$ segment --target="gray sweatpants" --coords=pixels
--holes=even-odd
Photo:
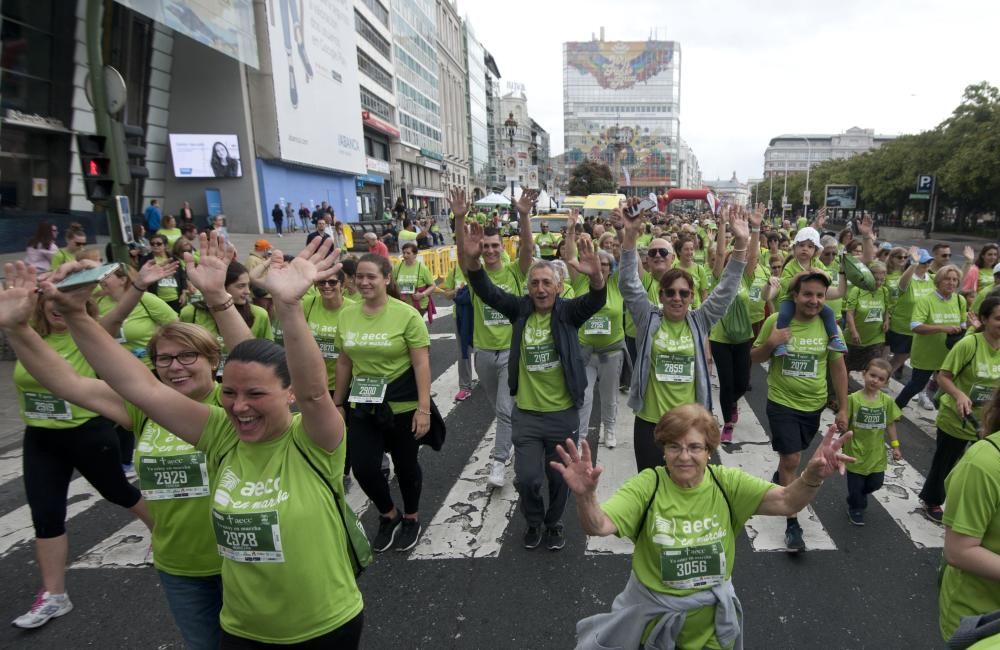
[[[582,438],[586,438],[589,427],[594,399],[595,382],[600,392],[601,404],[601,420],[605,434],[614,431],[617,414],[617,396],[619,381],[624,355],[623,349],[601,353],[593,352],[586,367],[587,385],[584,402],[579,411],[579,428]]]
[[[457,359],[459,382],[459,388],[472,391],[472,362],[474,354],[473,347],[469,346],[467,359],[462,357],[462,343],[458,325],[458,320],[453,318],[455,323],[456,339],[456,346],[458,353]]]
[[[511,414],[513,403],[508,384],[508,364],[509,350],[480,350],[475,350],[475,367],[478,378],[496,412],[496,435],[492,459],[504,463],[510,458],[512,446],[511,433]]]
[[[516,433],[513,440],[515,453],[515,487],[519,493],[522,512],[529,526],[542,526],[551,527],[559,523],[565,508],[569,490],[561,474],[549,465],[550,461],[560,461],[555,446],[565,443],[566,437],[578,441],[578,410],[574,408],[553,412],[522,411],[514,405],[512,419]],[[542,487],[547,478],[548,484],[548,509],[542,494]]]

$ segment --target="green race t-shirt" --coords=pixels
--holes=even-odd
[[[673,264],[672,268],[681,268],[689,273],[694,281],[694,294],[692,297],[691,309],[695,309],[701,305],[701,293],[710,291],[711,287],[711,283],[709,277],[709,272],[703,264],[695,262],[689,267],[682,267],[679,260],[675,260]]]
[[[955,386],[973,402],[975,417],[982,421],[984,407],[992,398],[996,388],[1000,383],[1000,350],[993,349],[983,333],[977,333],[962,338],[947,354],[940,369],[951,373]],[[941,401],[936,420],[937,427],[958,439],[973,441],[977,439],[976,431],[971,424],[964,423],[957,414],[955,400],[950,394],[942,391]]]
[[[624,340],[624,303],[618,286],[617,277],[612,274],[606,282],[607,298],[604,306],[581,326],[578,337],[579,342],[583,345],[592,347],[596,350],[601,350]],[[578,274],[573,281],[573,289],[576,296],[581,296],[589,292],[589,278],[583,274]]]
[[[219,575],[222,565],[211,524],[210,480],[205,454],[161,427],[132,404],[126,401],[125,405],[136,439],[135,464],[142,493],[155,524],[151,534],[154,564],[157,569],[173,575],[186,576],[204,576]],[[219,407],[220,388],[217,384],[201,403]]]
[[[970,311],[974,314],[979,315],[979,310],[986,296],[992,291],[998,287],[992,283],[984,288],[983,288],[978,291],[970,308]]]
[[[891,396],[881,392],[875,400],[867,399],[862,390],[849,395],[849,414],[850,420],[849,429],[854,435],[844,443],[844,453],[855,458],[856,462],[847,465],[849,472],[859,475],[867,476],[874,473],[886,471],[887,463],[885,444],[886,430],[888,425],[900,419],[902,413]]]
[[[993,553],[1000,553],[1000,453],[987,441],[980,441],[970,447],[946,479],[945,486],[949,498],[943,521],[946,526],[957,533],[982,540],[980,546]],[[954,632],[962,616],[977,615],[992,612],[1000,608],[1000,583],[945,564],[939,593],[940,629],[943,638],[947,640]],[[1000,445],[1000,432],[988,436],[994,444]]]
[[[659,478],[659,486],[647,513],[643,530],[636,532],[657,482],[652,472],[644,471],[629,479],[601,508],[616,526],[616,536],[630,538],[636,544],[632,559],[632,568],[640,582],[652,591],[682,596],[709,589],[729,578],[734,568],[736,537],[748,519],[757,511],[765,494],[776,486],[736,468],[712,465],[718,483],[706,472],[701,482],[693,488],[681,488],[668,477],[663,466],[655,468]],[[684,626],[677,640],[677,648],[719,647],[714,626],[715,606],[709,606],[688,611]],[[732,518],[726,499],[732,504]]]
[[[421,261],[417,260],[412,265],[408,265],[404,262],[400,262],[393,270],[393,277],[401,293],[407,301],[418,288],[426,287],[434,283],[429,270]],[[419,300],[421,309],[427,309],[429,298],[425,297]]]
[[[723,323],[724,319],[720,319],[711,328],[709,337],[710,341],[713,341],[726,344],[733,344],[742,343],[752,338],[752,335],[743,341],[737,341],[730,337]],[[742,301],[747,310],[749,316],[751,307],[750,294],[752,287],[753,279],[745,276],[740,277],[740,283],[736,300]],[[761,319],[763,316],[763,305],[761,301]],[[760,298],[760,291],[756,293]],[[754,322],[751,316],[750,323]]]
[[[660,306],[659,293],[659,282],[647,271],[640,269],[639,271],[641,284],[646,289],[648,298],[652,305]],[[624,315],[624,330],[625,336],[635,338],[636,336],[636,328],[630,312],[626,309]],[[618,284],[617,278],[614,284]]]
[[[472,301],[474,314],[473,347],[477,349],[496,351],[510,349],[512,328],[509,320],[500,312],[483,302],[477,293],[472,292]],[[524,291],[524,276],[517,261],[502,265],[496,272],[484,268],[492,283],[504,291],[516,296],[522,295]]]
[[[686,320],[676,321],[661,319],[660,325],[653,338],[649,374],[642,409],[635,415],[648,422],[656,424],[665,412],[679,405],[696,402],[695,377],[695,342],[689,326]]]
[[[177,279],[175,275],[171,275],[163,278],[157,282],[156,291],[156,296],[167,302],[173,302],[179,300],[180,292],[185,288],[179,286]],[[172,260],[164,256],[158,256],[153,259],[158,264],[164,264]]]
[[[302,303],[307,322],[311,329],[322,354],[327,371],[328,387],[331,391],[335,389],[335,378],[337,359],[339,355],[339,350],[336,345],[336,337],[340,315],[344,308],[353,303],[345,300],[338,309],[330,310],[325,307],[321,296],[307,296]]]
[[[929,275],[919,279],[914,273],[905,291],[899,291],[898,297],[893,306],[890,317],[890,331],[907,336],[912,336],[911,322],[915,304],[920,298],[934,293],[935,289],[933,280]]]
[[[889,297],[889,305],[890,309],[894,307],[900,296],[899,283],[902,273],[898,271],[890,273],[887,273],[884,285],[887,288]]]
[[[869,346],[884,343],[885,339],[883,324],[889,304],[889,292],[885,286],[880,287],[873,291],[866,291],[854,285],[849,291],[845,306],[847,312],[853,311],[855,326],[861,339],[860,346]]]
[[[955,292],[945,301],[935,291],[917,300],[910,322],[928,325],[964,325],[966,318],[964,306],[966,301]],[[914,333],[911,354],[911,364],[913,368],[925,370],[935,370],[939,369],[947,353],[945,333],[921,334]]]
[[[143,292],[139,302],[123,321],[115,339],[119,343],[135,356],[141,359],[149,369],[153,368],[152,360],[148,357],[146,348],[149,342],[160,326],[178,319],[178,314],[165,302],[160,298],[148,292]],[[103,317],[114,308],[116,302],[106,295],[97,300],[99,312]]]
[[[555,250],[561,239],[560,235],[552,232],[535,234],[533,238],[534,243],[539,246],[540,254],[544,257],[552,256],[555,254]]]
[[[821,318],[817,317],[807,323],[794,318],[790,325],[791,337],[786,347],[788,353],[781,357],[771,357],[768,372],[768,399],[798,411],[811,412],[821,410],[827,402],[827,388],[826,379],[828,363],[838,358],[842,354],[827,349],[829,338],[826,334]],[[773,314],[764,321],[754,347],[763,345],[774,330],[778,314]]]
[[[40,384],[18,361],[15,365],[13,376],[21,416],[27,425],[49,429],[66,429],[76,427],[97,416],[95,412],[85,409],[55,396]],[[96,379],[96,374],[77,347],[69,333],[55,333],[44,337],[44,341],[69,363],[78,376]]]
[[[542,315],[534,311],[527,319],[522,336],[518,369],[518,389],[514,399],[518,408],[525,411],[554,412],[572,408],[573,404],[567,388],[561,360],[553,340],[551,328],[551,313]]]
[[[769,285],[770,271],[768,266],[758,264],[754,271],[754,275],[747,294],[750,322],[753,323],[758,323],[764,320],[765,314],[764,290]]]
[[[213,316],[207,309],[197,308],[191,303],[181,308],[179,319],[184,322],[197,324],[215,336],[222,350],[222,354],[218,372],[220,377],[229,351],[226,346]],[[275,337],[269,317],[266,310],[256,305],[250,305],[253,321],[250,327],[251,334],[255,338],[261,338],[273,341]]]
[[[444,286],[446,289],[453,290],[466,285],[467,281],[461,269],[458,265],[455,265],[449,272],[444,282]]]
[[[167,245],[168,249],[171,249],[176,241],[183,235],[180,229],[175,227],[171,229],[162,228],[157,231],[156,234],[167,239]]]
[[[330,632],[355,617],[364,606],[355,581],[345,532],[331,491],[306,460],[306,456],[343,499],[343,479],[346,443],[330,453],[316,446],[305,432],[299,413],[293,416],[288,430],[275,440],[251,444],[240,442],[224,409],[212,406],[211,415],[196,448],[207,456],[212,494],[210,525],[214,532],[218,552],[222,556],[223,604],[219,624],[229,633],[265,643],[296,644]]]
[[[775,305],[778,305],[785,300],[790,298],[788,292],[790,286],[796,275],[806,271],[797,260],[793,256],[783,268],[779,281],[779,287],[778,294],[775,301]],[[824,273],[830,278],[830,273],[818,258],[813,258],[811,270]],[[827,300],[826,304],[832,308],[839,318],[841,298],[834,301]]]
[[[386,385],[402,375],[411,366],[410,349],[430,347],[430,340],[426,324],[416,309],[395,298],[387,297],[387,304],[376,314],[370,315],[365,313],[363,303],[345,305],[340,311],[340,318],[336,335],[336,349],[352,361],[352,391],[348,401],[355,402],[365,401],[359,391],[365,385],[373,386],[374,394],[379,394],[383,380]],[[395,414],[410,412],[417,408],[417,400],[406,402],[389,402],[390,407]]]
[[[405,243],[410,241],[415,242],[417,241],[417,233],[414,231],[406,230],[404,229],[399,232],[397,236],[400,246]]]
[[[54,271],[63,264],[76,261],[75,255],[69,252],[65,248],[61,248],[54,254],[50,264],[51,271]]]

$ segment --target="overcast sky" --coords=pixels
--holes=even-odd
[[[996,34],[1000,21],[1000,3],[993,0],[846,0],[815,2],[780,0],[673,0],[459,0],[458,12],[469,17],[477,37],[493,55],[502,74],[501,87],[506,93],[506,81],[524,83],[530,115],[552,134],[552,155],[563,152],[562,42],[588,40],[604,25],[606,40],[644,40],[650,37],[680,42],[682,54],[680,132],[696,153],[705,179],[729,178],[735,170],[740,180],[762,176],[763,153],[771,137],[784,133],[839,133],[855,125],[887,134],[914,133],[933,128],[950,115],[967,85],[985,80],[1000,87],[1000,50]]]

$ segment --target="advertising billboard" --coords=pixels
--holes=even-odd
[[[570,42],[565,44],[567,65],[581,72],[591,75],[603,89],[627,89],[651,79],[667,69],[673,60],[674,49],[672,41],[651,41],[617,42],[603,41]]]
[[[275,0],[266,3],[268,39],[272,56],[272,73],[281,160],[358,175],[366,174],[366,156],[364,146],[356,51],[355,21],[353,3],[348,0]]]
[[[827,185],[825,189],[825,206],[829,208],[836,208],[853,210],[857,208],[857,196],[858,198],[857,186],[853,185]]]
[[[169,138],[172,162],[175,176],[179,178],[232,178],[243,176],[238,141],[236,134],[169,134]]]

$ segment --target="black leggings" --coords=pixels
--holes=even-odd
[[[945,501],[945,479],[961,458],[970,442],[953,436],[945,432],[940,428],[936,429],[936,444],[931,467],[928,473],[923,487],[919,495],[920,499],[929,505],[942,505]]]
[[[720,413],[725,422],[730,422],[732,409],[746,392],[750,378],[750,358],[751,340],[745,342],[732,344],[710,341],[713,360],[718,373],[720,386]]]
[[[136,506],[141,497],[139,490],[127,481],[122,471],[118,437],[111,422],[101,417],[96,417],[79,426],[66,429],[51,429],[32,426],[26,427],[23,448],[24,484],[36,536],[42,539],[59,537],[65,533],[68,488],[75,468],[108,501],[125,508]]]
[[[363,628],[363,611],[354,618],[332,631],[321,636],[297,644],[270,644],[236,636],[222,630],[219,648],[223,650],[261,650],[269,648],[315,650],[354,650],[359,647]]]
[[[403,498],[404,514],[418,513],[422,484],[422,471],[418,461],[419,444],[412,431],[413,411],[393,415],[392,427],[381,427],[373,416],[364,415],[352,407],[349,416],[348,438],[351,451],[351,468],[356,481],[381,514],[389,513],[394,507],[388,481],[382,471],[382,459],[385,452],[389,453],[393,462],[397,480]]]
[[[633,432],[634,436],[633,445],[637,469],[637,473],[647,468],[655,468],[664,464],[664,456],[662,447],[656,443],[654,435],[655,425],[635,416]]]

